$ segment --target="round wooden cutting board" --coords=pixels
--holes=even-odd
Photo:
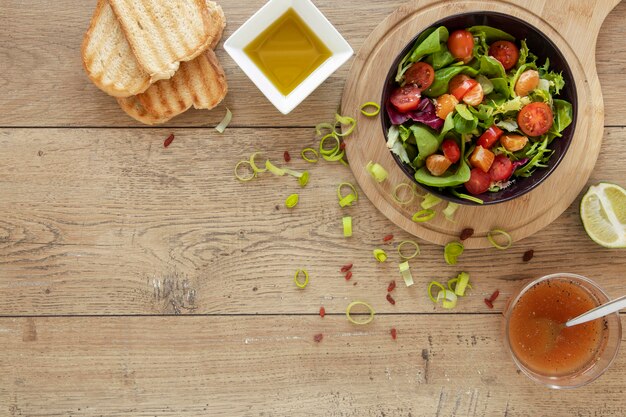
[[[474,237],[465,241],[465,248],[482,248],[490,245],[486,237],[488,231],[498,228],[505,230],[517,241],[538,231],[552,222],[572,203],[585,185],[597,160],[603,135],[604,114],[602,95],[595,65],[595,47],[598,34],[604,19],[619,0],[552,0],[510,3],[503,1],[448,1],[418,0],[402,6],[385,19],[370,35],[357,55],[349,73],[342,99],[342,114],[359,115],[355,132],[346,140],[346,149],[351,168],[361,188],[373,204],[386,216],[403,229],[430,242],[442,245],[457,239],[462,229],[470,227],[475,231]],[[539,186],[530,192],[512,201],[486,206],[461,206],[456,213],[454,222],[447,221],[441,213],[427,223],[416,223],[411,220],[412,215],[420,209],[418,198],[405,207],[396,203],[390,193],[401,182],[412,183],[396,163],[386,146],[380,116],[371,118],[362,116],[359,109],[364,102],[380,100],[388,70],[396,57],[414,36],[443,18],[454,14],[488,11],[508,14],[528,22],[552,40],[568,62],[577,86],[577,125],[568,151],[556,170]],[[365,168],[369,161],[378,162],[389,171],[389,178],[381,184],[374,182]],[[442,203],[435,208],[444,208],[446,204]]]

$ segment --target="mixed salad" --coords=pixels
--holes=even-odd
[[[516,44],[516,39],[504,31],[488,26],[476,26],[450,33],[445,26],[427,29],[400,62],[395,79],[397,85],[384,105],[392,125],[387,133],[387,146],[403,162],[415,169],[415,180],[421,184],[446,190],[459,197],[482,203],[476,196],[486,192],[496,192],[509,186],[518,178],[531,176],[537,168],[545,167],[553,152],[549,146],[572,123],[572,104],[557,97],[565,84],[562,74],[550,70],[549,58],[540,66],[538,59],[528,48],[525,39]]]

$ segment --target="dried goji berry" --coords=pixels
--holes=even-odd
[[[352,272],[350,271],[348,271],[345,276],[345,280],[347,281],[351,279],[352,276]]]
[[[314,341],[318,343],[322,341],[323,337],[323,334],[321,333],[319,334],[314,335]]]
[[[492,309],[493,309],[493,305],[492,301],[486,298],[485,297],[484,301],[487,306]]]
[[[339,147],[340,150],[344,150],[346,146],[345,142],[342,142]]]
[[[396,286],[396,282],[395,281],[391,281],[388,286],[387,291],[390,292],[394,290]]]
[[[285,162],[289,162],[291,159],[291,157],[288,151],[284,151],[284,158]]]
[[[166,139],[164,142],[164,147],[166,148],[171,144],[174,139],[174,134],[170,134]]]
[[[391,336],[393,340],[396,340],[397,336],[397,330],[394,328],[393,327],[390,331]]]
[[[387,235],[383,238],[384,243],[385,242],[388,242],[392,240],[394,236],[391,234]]]
[[[499,290],[497,290],[490,296],[489,301],[493,303],[498,297],[499,295]]]
[[[343,273],[343,272],[347,272],[348,271],[352,268],[353,264],[351,263],[349,264],[347,264],[343,266],[342,267],[340,271]]]
[[[466,228],[462,230],[462,231],[459,238],[463,241],[471,237],[474,233],[474,229],[470,228]]]
[[[391,294],[388,293],[386,297],[387,301],[393,305],[395,305],[396,302],[395,301],[391,295]]]
[[[534,250],[531,249],[531,250],[526,251],[523,256],[523,260],[524,262],[528,262],[533,258],[534,254]]]
[[[319,314],[322,318],[325,316],[325,309],[322,305],[322,307],[320,307]]]

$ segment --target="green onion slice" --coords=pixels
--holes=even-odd
[[[454,291],[455,289],[455,287],[458,282],[458,278],[459,277],[448,280],[447,285],[447,286],[450,291]]]
[[[457,295],[453,292],[449,290],[443,289],[445,290],[439,291],[439,292],[436,299],[436,302],[443,300],[442,305],[444,308],[448,309],[452,309],[456,306],[458,299]]]
[[[420,223],[421,222],[426,222],[430,220],[435,217],[436,214],[434,210],[430,209],[425,209],[417,212],[412,216],[412,221]]]
[[[380,105],[374,102],[370,101],[363,104],[360,108],[361,113],[366,116],[369,117],[373,117],[377,116],[380,112]],[[365,109],[369,107],[374,107],[375,110],[370,112]]]
[[[460,293],[462,289],[462,294],[457,293],[456,291],[456,287],[458,283],[459,279],[459,277],[448,280],[447,285],[449,290],[454,291],[457,295],[464,296],[465,289],[467,288],[472,289],[473,289],[471,284],[469,282],[469,274],[462,272],[459,276],[462,274],[467,274],[467,277],[468,281],[465,286],[466,288],[460,288],[459,291]]]
[[[365,325],[369,323],[374,319],[375,313],[374,309],[368,304],[362,301],[352,301],[348,306],[346,310],[346,315],[349,322],[353,324],[360,325]],[[369,315],[366,319],[361,321],[353,319],[351,316],[351,312],[354,307],[359,305],[368,308]]]
[[[352,203],[356,201],[355,195],[353,194],[348,194],[340,200],[339,199],[339,204],[342,208],[347,206],[352,205]]]
[[[298,181],[301,187],[305,187],[308,184],[310,175],[308,171],[304,171],[300,177],[299,176]]]
[[[413,278],[410,270],[410,266],[408,261],[406,261],[399,264],[399,269],[400,273],[403,278],[406,285],[408,287],[414,284]]]
[[[469,274],[465,272],[461,272],[456,279],[457,280],[456,285],[454,289],[454,293],[458,296],[463,296],[465,295],[465,291],[469,284],[469,278],[470,278]]]
[[[223,133],[231,121],[232,119],[232,113],[227,107],[226,109],[226,113],[223,119],[222,120],[215,128],[219,133]]]
[[[307,286],[309,281],[309,277],[308,272],[304,269],[297,269],[294,276],[294,281],[297,286],[302,289],[303,289]],[[300,274],[304,274],[304,281],[300,281],[298,278]]]
[[[419,246],[416,242],[408,240],[404,241],[402,241],[398,244],[397,249],[399,255],[402,259],[409,260],[415,257],[420,254],[420,251]],[[414,247],[414,251],[409,255],[408,256],[404,253],[402,249],[405,245],[410,245]]]
[[[460,206],[459,204],[451,202],[450,203],[449,201],[447,206],[442,212],[447,220],[454,222],[454,215],[456,211]]]
[[[273,174],[279,176],[284,176],[286,172],[285,171],[284,169],[277,167],[270,162],[270,160],[266,160],[266,161],[265,165],[267,170]]]
[[[298,171],[287,168],[282,168],[285,173],[295,177],[298,178],[302,177],[303,173],[302,173]]]
[[[301,155],[303,159],[307,162],[312,163],[317,163],[319,159],[319,155],[317,151],[315,149],[311,148],[306,148],[301,151]],[[314,155],[314,158],[307,157],[307,153],[310,153]]]
[[[410,184],[406,183],[400,183],[395,186],[392,193],[392,197],[396,203],[402,205],[406,205],[411,203],[415,197],[414,189]],[[400,190],[408,188],[409,195],[405,199],[401,199],[399,195]]]
[[[343,228],[344,237],[348,237],[352,236],[352,217],[348,216],[346,216],[342,218]]]
[[[432,289],[433,287],[437,287],[444,291],[445,291],[445,288],[439,282],[435,281],[431,281],[428,287],[428,295],[431,300],[433,303],[437,303],[438,301],[432,294]]]
[[[388,173],[386,169],[379,164],[369,161],[367,165],[366,164],[366,169],[370,174],[376,182],[380,183],[384,181],[388,177]]]
[[[457,258],[462,254],[464,250],[464,246],[460,242],[454,241],[447,244],[444,248],[444,259],[448,265],[455,265],[457,262]]]
[[[255,173],[262,173],[267,171],[267,168],[259,168],[256,164],[255,160],[257,155],[259,155],[262,153],[260,152],[254,152],[250,157],[249,161],[251,166]]]
[[[329,130],[331,133],[334,132],[335,128],[335,126],[330,123],[324,122],[322,123],[320,123],[315,126],[316,134],[318,136],[322,136],[322,130],[325,129]]]
[[[297,194],[290,194],[285,201],[285,204],[287,208],[291,208],[295,207],[298,203],[299,199],[299,195]]]
[[[342,158],[344,157],[345,153],[344,149],[339,152],[331,155],[322,154],[322,158],[327,161],[332,162],[343,160]]]
[[[487,238],[492,245],[496,248],[502,250],[508,249],[512,244],[512,238],[509,233],[503,230],[499,229],[495,229],[487,232]],[[506,243],[503,245],[499,244],[496,240],[495,236],[502,236],[506,239]]]
[[[437,205],[442,202],[442,199],[433,195],[429,193],[428,193],[424,196],[424,200],[421,203],[421,207],[424,209],[429,209]]]
[[[319,145],[319,153],[322,155],[330,155],[328,156],[334,155],[339,152],[340,146],[340,140],[338,136],[334,133],[330,133],[321,138]],[[329,149],[325,148],[325,143],[328,138],[332,138],[335,140],[335,144],[333,148]]]
[[[349,164],[346,160],[342,159],[340,159],[339,162],[343,164],[345,166],[349,166]]]
[[[335,129],[335,133],[336,135],[341,137],[350,135],[352,133],[356,126],[356,121],[354,118],[347,116],[342,116],[338,114],[335,114],[335,119],[337,123],[343,125],[347,125],[349,126],[346,132],[340,133],[342,132],[337,132],[336,127]]]
[[[355,199],[354,201],[358,201],[358,193],[355,187],[351,183],[347,182],[343,182],[338,185],[337,190],[337,194],[340,201],[344,196],[342,194],[342,189],[343,187],[347,187],[351,189]]]
[[[387,255],[385,251],[381,249],[374,249],[373,251],[373,255],[378,262],[385,262],[387,259]]]
[[[242,160],[237,163],[234,170],[235,176],[237,179],[243,182],[249,181],[255,178],[256,177],[256,173],[254,170],[254,168],[251,163],[247,160]],[[248,176],[244,176],[240,175],[239,171],[241,166],[246,165],[250,166],[251,174]]]

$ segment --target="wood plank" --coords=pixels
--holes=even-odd
[[[115,100],[101,92],[89,82],[82,68],[79,52],[83,34],[87,27],[95,2],[56,1],[50,7],[42,8],[39,2],[31,0],[5,1],[0,5],[0,82],[4,92],[0,100],[0,126],[141,126],[118,109]],[[200,126],[213,125],[221,119],[226,105],[234,111],[233,124],[239,126],[311,126],[332,116],[338,105],[350,62],[341,68],[290,115],[282,116],[267,101],[227,55],[220,46],[217,53],[224,66],[229,83],[229,94],[223,105],[211,112],[192,110],[170,122],[175,126]],[[617,40],[624,38],[624,29],[622,23],[626,17],[626,3],[621,2],[608,17],[600,33],[596,57],[606,108],[606,126],[624,125],[620,110],[626,99],[626,82],[621,75],[626,71],[626,49]],[[356,52],[376,25],[395,9],[404,4],[404,0],[374,2],[363,8],[362,3],[354,0],[347,1],[319,0],[316,4],[348,41]],[[242,3],[231,0],[221,1],[229,22],[224,35],[225,39],[265,2],[257,0]]]
[[[0,411],[1,415],[56,416],[185,416],[189,415],[242,416],[292,415],[297,408],[297,415],[352,416],[486,416],[625,415],[626,407],[621,395],[625,387],[626,355],[619,355],[612,367],[598,380],[584,388],[555,392],[532,382],[517,372],[502,343],[500,332],[501,319],[496,315],[466,316],[461,324],[455,315],[426,316],[380,316],[371,325],[361,328],[350,325],[343,317],[303,317],[51,318],[0,319],[0,348],[4,355],[0,367]],[[398,340],[393,341],[389,335],[390,327],[398,328]],[[322,343],[315,343],[312,336],[320,331],[325,335]]]
[[[400,279],[397,271],[398,255],[380,241],[385,234],[394,233],[396,242],[412,237],[396,228],[365,199],[344,210],[339,208],[334,188],[339,181],[354,181],[348,169],[338,164],[307,164],[298,157],[298,149],[317,144],[309,129],[265,129],[261,135],[254,129],[230,129],[221,137],[211,129],[179,129],[171,147],[163,149],[164,131],[156,129],[7,129],[0,132],[0,213],[0,315],[203,313],[316,313],[322,304],[331,312],[342,312],[351,299],[371,300],[378,312],[436,312],[423,290],[432,279],[446,280],[463,270],[470,271],[477,289],[457,307],[460,312],[488,311],[481,299],[498,287],[506,298],[519,284],[520,279],[559,271],[575,272],[597,279],[610,295],[621,296],[626,259],[617,252],[598,247],[585,235],[578,216],[578,200],[554,224],[503,253],[492,249],[465,252],[457,266],[445,266],[440,247],[421,242],[421,256],[410,262],[417,284],[409,289],[398,287],[395,307],[385,301],[387,282]],[[311,183],[302,190],[292,178],[266,175],[250,183],[239,183],[231,177],[235,162],[256,150],[266,151],[271,160],[281,161],[285,148],[293,153],[292,168],[311,170]],[[614,155],[625,149],[626,128],[608,128],[600,158],[590,182],[609,180],[625,186],[626,167]],[[291,282],[295,270],[302,267],[308,269],[312,282],[303,293]],[[341,217],[347,214],[354,217],[354,236],[348,240],[342,237]],[[370,252],[376,247],[387,248],[391,259],[382,265],[375,262]],[[300,193],[301,201],[291,212],[281,204],[289,193]],[[347,262],[355,263],[353,280],[347,283],[338,269]],[[524,251],[535,250],[535,258],[529,263],[521,262]]]

